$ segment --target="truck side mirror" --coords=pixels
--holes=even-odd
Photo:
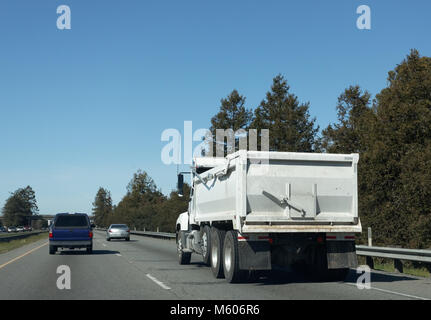
[[[177,192],[179,196],[183,196],[183,192],[184,178],[183,174],[178,174],[177,191]]]

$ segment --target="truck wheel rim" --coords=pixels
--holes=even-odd
[[[205,232],[202,237],[202,241],[203,243],[202,248],[203,256],[205,257],[207,255],[208,245],[208,240],[207,235]]]
[[[215,244],[212,248],[211,252],[212,254],[211,259],[213,267],[216,267],[218,262],[218,259],[217,248]]]
[[[226,245],[225,247],[224,258],[224,263],[225,269],[228,273],[231,269],[232,263],[232,259],[231,255],[232,253],[232,249],[230,245]]]
[[[182,250],[182,246],[181,239],[179,239],[178,242],[177,250],[179,255],[180,255]]]

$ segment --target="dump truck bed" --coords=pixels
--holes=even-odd
[[[361,226],[358,215],[357,180],[357,166],[359,154],[338,154],[240,151],[223,158],[195,158],[194,195],[191,205],[191,218],[194,223],[224,221],[232,220],[235,229],[243,233],[321,232],[361,232]],[[203,167],[208,170],[198,175],[198,170]]]

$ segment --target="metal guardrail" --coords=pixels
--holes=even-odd
[[[176,234],[174,233],[154,232],[144,231],[131,231],[130,233],[132,234],[146,236],[160,238],[170,239],[174,239],[176,238]]]
[[[403,264],[401,260],[420,262],[427,263],[431,264],[431,250],[411,249],[398,248],[384,247],[378,247],[370,246],[356,245],[356,251],[357,255],[366,256],[366,264],[372,269],[374,269],[374,264],[373,257],[388,258],[394,260],[394,268],[398,273],[403,273]],[[429,270],[431,271],[431,267]]]
[[[378,257],[394,259],[399,260],[404,260],[422,262],[431,263],[431,250],[409,249],[398,248],[384,247],[376,247],[372,246],[356,245],[356,251],[357,255],[372,257]]]
[[[176,234],[174,233],[155,232],[149,231],[136,231],[131,230],[129,234],[138,235],[152,237],[157,238],[172,239],[176,239]],[[107,229],[100,228],[96,228],[96,230],[102,231],[106,231]]]
[[[0,236],[0,242],[9,242],[13,240],[22,239],[26,238],[30,236],[48,232],[47,230],[42,230],[40,231],[25,232],[18,234],[10,235]]]

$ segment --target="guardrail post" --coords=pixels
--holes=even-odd
[[[370,269],[374,269],[374,264],[373,257],[367,256],[366,259],[366,263]]]
[[[394,265],[395,271],[399,273],[403,273],[403,265],[401,261],[402,260],[396,259],[394,259]]]
[[[159,232],[159,227],[157,227],[157,232]]]
[[[366,259],[366,264],[371,268],[369,269],[374,269],[374,264],[373,257],[369,256],[367,256]],[[368,246],[372,247],[372,231],[371,227],[368,227]]]

